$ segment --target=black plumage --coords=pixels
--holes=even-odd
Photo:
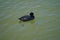
[[[19,20],[23,21],[25,21],[23,22],[32,20],[36,17],[34,17],[34,13],[32,12],[31,11],[30,15],[26,15],[19,18]]]

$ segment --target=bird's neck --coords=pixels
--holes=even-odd
[[[31,17],[34,17],[32,14]]]

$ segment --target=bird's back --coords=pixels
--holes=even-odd
[[[28,21],[32,19],[31,16],[25,15],[27,16],[24,16],[20,18],[18,18],[22,21]]]

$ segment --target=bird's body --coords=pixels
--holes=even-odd
[[[23,21],[24,22],[32,20],[35,18],[33,13],[31,11],[30,15],[26,15],[19,18],[19,20]]]

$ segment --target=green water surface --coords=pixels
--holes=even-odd
[[[0,40],[60,40],[60,0],[0,0]],[[34,12],[35,19],[31,21],[25,22],[19,22],[18,18],[24,15],[29,15],[30,12]]]

